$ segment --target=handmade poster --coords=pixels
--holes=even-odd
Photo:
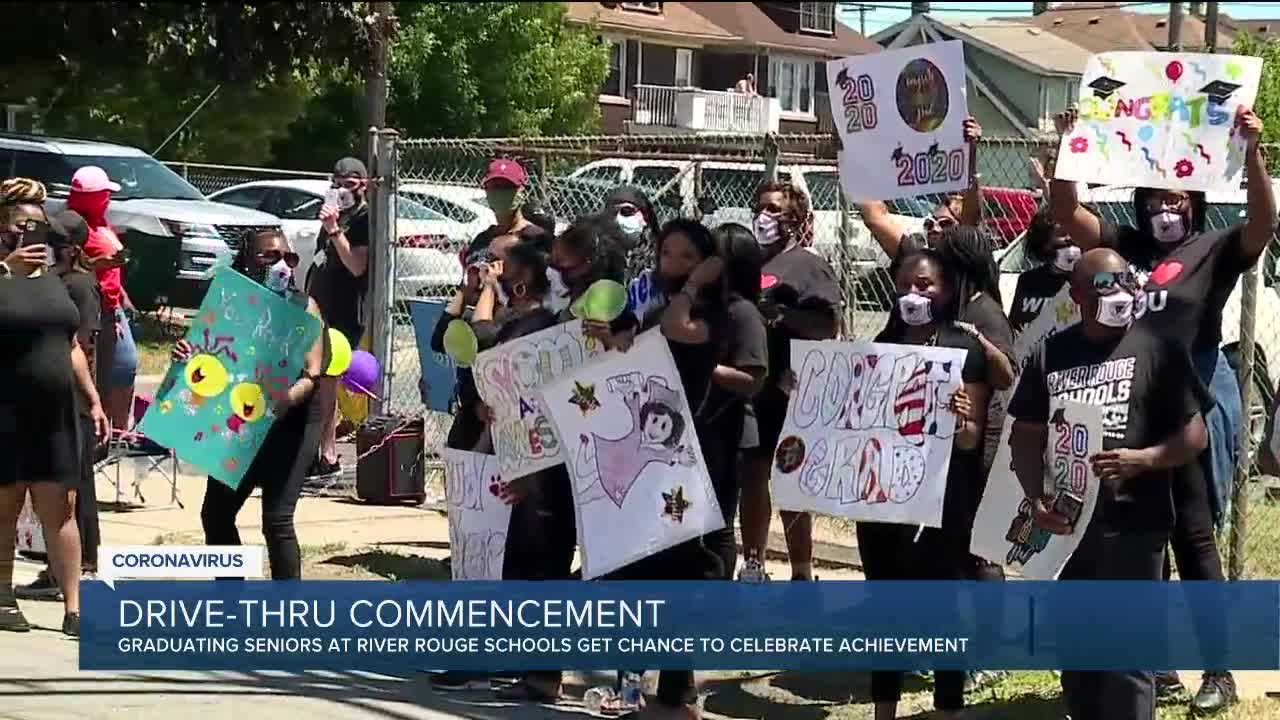
[[[928,44],[829,61],[826,66],[832,117],[842,142],[840,157],[840,182],[845,195],[854,202],[892,199],[965,189],[969,181],[969,150],[963,139],[963,124],[968,116],[963,45],[959,40]]]
[[[1051,506],[1072,521],[1074,532],[1070,535],[1053,535],[1036,526],[1032,520],[1030,503],[1014,472],[1009,440],[1013,420],[1005,423],[996,457],[974,524],[970,552],[1016,572],[1029,579],[1055,580],[1079,544],[1095,510],[1099,491],[1099,481],[1093,473],[1090,458],[1102,450],[1102,407],[1055,400],[1052,405],[1045,469],[1050,475],[1045,485],[1053,490]]]
[[[1044,307],[1032,322],[1025,327],[1015,340],[1014,355],[1020,367],[1024,366],[1039,345],[1051,337],[1078,324],[1081,320],[1079,305],[1070,297],[1070,284],[1066,282],[1055,296],[1047,301]]]
[[[1080,84],[1078,123],[1061,141],[1055,173],[1058,179],[1104,184],[1204,191],[1240,187],[1246,143],[1235,131],[1235,114],[1240,107],[1252,107],[1257,94],[1263,59],[1233,55],[1159,52],[1111,52],[1090,57]]]
[[[16,548],[18,552],[39,553],[46,553],[46,547],[42,527],[32,505],[30,497],[26,496],[17,519]]]
[[[477,390],[489,409],[491,436],[503,478],[515,479],[565,462],[566,444],[542,405],[537,390],[567,375],[604,351],[602,344],[583,334],[581,320],[575,320],[504,343],[479,354],[473,366]]]
[[[436,352],[431,349],[431,340],[434,329],[447,304],[443,301],[410,299],[408,303],[418,351],[420,372],[419,389],[423,403],[428,409],[443,412],[449,412],[456,384],[456,366],[444,352]]]
[[[141,423],[138,431],[212,477],[236,489],[275,420],[274,406],[300,374],[306,352],[312,347],[321,329],[320,321],[307,313],[304,306],[291,302],[228,267],[217,271],[185,339],[195,347],[195,353],[187,362],[172,363]]]
[[[816,512],[858,520],[940,527],[956,419],[949,406],[951,397],[961,386],[961,371],[967,351],[961,349],[858,342],[792,340],[791,349],[797,384],[792,393],[772,469],[772,497],[780,509]]]
[[[505,546],[512,508],[506,501],[507,487],[498,470],[495,456],[447,448],[442,451],[445,468],[446,494],[452,576],[453,580],[502,580]]]
[[[542,399],[561,436],[569,441],[566,458],[574,489],[578,537],[584,579],[598,577],[680,543],[725,527],[693,424],[692,415],[666,340],[657,329],[641,334],[627,353],[609,353],[542,389]]]

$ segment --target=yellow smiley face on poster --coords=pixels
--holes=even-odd
[[[228,384],[229,380],[227,371],[220,361],[212,355],[206,354],[197,354],[188,361],[184,369],[184,377],[187,384],[194,394],[206,398],[215,397],[223,392]]]
[[[255,422],[261,419],[265,415],[267,408],[266,400],[260,386],[254,383],[240,383],[233,388],[230,394],[230,402],[233,414],[246,422]]]

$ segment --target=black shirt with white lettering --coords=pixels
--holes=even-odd
[[[1015,336],[1036,319],[1044,308],[1048,307],[1069,279],[1069,274],[1059,271],[1051,262],[1019,274],[1009,317],[1009,321]]]
[[[1245,256],[1240,244],[1244,225],[1237,225],[1227,229],[1195,234],[1161,257],[1162,248],[1130,227],[1104,229],[1104,237],[1113,233],[1115,249],[1138,270],[1149,273],[1141,299],[1135,307],[1138,323],[1150,329],[1153,333],[1177,339],[1193,354],[1217,348],[1221,344],[1223,310],[1240,276],[1257,260],[1256,256]]]
[[[1189,419],[1211,406],[1212,400],[1194,370],[1187,352],[1175,339],[1157,336],[1137,326],[1117,338],[1100,341],[1087,338],[1080,324],[1046,340],[1028,362],[1008,411],[1018,422],[1041,424],[1050,421],[1051,399],[1067,400],[1100,407],[1103,411],[1103,449],[1143,449],[1159,445],[1184,428]],[[1094,518],[1112,529],[1163,529],[1171,527],[1174,519],[1170,480],[1173,471],[1160,469],[1124,481],[1118,494],[1103,484]]]

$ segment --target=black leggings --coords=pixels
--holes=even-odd
[[[917,526],[881,523],[859,522],[856,526],[858,547],[867,580],[961,580],[970,576],[973,565],[968,550],[969,544],[964,534],[947,529],[925,528],[916,541]],[[954,711],[963,709],[965,673],[957,670],[935,671],[934,705],[937,710]],[[901,697],[904,675],[902,671],[872,671],[871,676],[871,695],[873,703],[898,702]]]
[[[564,466],[538,473],[531,483],[532,489],[528,496],[512,508],[505,545],[502,578],[506,580],[541,581],[570,579],[573,557],[576,544],[576,530],[571,483]],[[524,676],[548,684],[559,684],[562,679],[562,671],[527,671]]]
[[[1174,471],[1172,491],[1175,508],[1175,523],[1169,544],[1181,581],[1226,581],[1217,544],[1209,495],[1209,486],[1203,475],[1203,463],[1194,462]],[[1207,658],[1224,657],[1226,649],[1223,644],[1226,635],[1227,619],[1224,610],[1201,613],[1195,619],[1195,631],[1201,647]],[[1170,552],[1166,550],[1163,556],[1163,579],[1171,580],[1172,568]]]
[[[308,469],[318,450],[323,424],[318,420],[307,421],[313,396],[307,402],[294,408],[273,426],[236,490],[212,478],[208,478],[201,515],[207,545],[241,545],[241,540],[236,525],[236,515],[256,487],[262,488],[262,529],[266,541],[272,579],[300,579],[301,559],[294,523],[294,513]]]
[[[81,483],[77,491],[75,508],[77,524],[81,539],[82,555],[82,571],[96,571],[97,565],[98,548],[100,544],[100,531],[98,507],[96,496],[94,460],[97,442],[92,420],[88,418],[82,418],[82,431],[84,438],[82,445],[82,461]]]

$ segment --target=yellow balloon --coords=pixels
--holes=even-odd
[[[328,332],[330,344],[330,362],[324,374],[331,377],[341,376],[349,367],[352,359],[352,349],[348,340],[341,332],[334,328],[329,328]]]
[[[448,356],[460,367],[470,367],[478,352],[478,340],[470,326],[466,322],[456,318],[447,325],[443,340],[443,345]]]

